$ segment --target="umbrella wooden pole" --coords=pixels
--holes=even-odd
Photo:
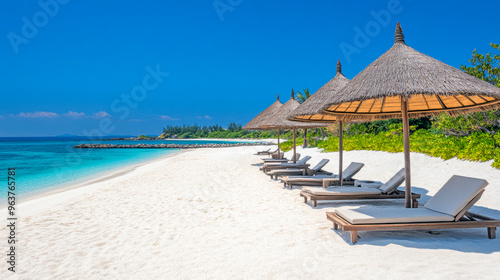
[[[342,121],[339,121],[339,174],[340,186],[344,185],[343,184],[343,143],[343,132]]]
[[[280,132],[278,128],[277,133],[278,147],[277,152],[278,150],[278,158],[281,158],[280,153]]]
[[[304,134],[303,137],[303,148],[307,148],[307,137],[306,139],[307,135],[307,129],[303,129]]]
[[[401,98],[402,114],[403,126],[404,146],[405,168],[405,208],[412,208],[411,187],[411,179],[410,160],[410,156],[409,133],[409,125],[408,110],[408,106],[407,102],[404,97]]]
[[[295,164],[296,162],[296,128],[293,128],[293,149],[294,153],[293,158],[294,156],[293,161]]]

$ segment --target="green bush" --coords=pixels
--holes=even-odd
[[[193,136],[194,136],[192,132],[187,132],[183,134],[182,134],[180,138],[185,139],[193,138]]]
[[[500,135],[493,136],[487,133],[481,133],[477,132],[465,137],[449,136],[442,134],[435,134],[428,130],[419,130],[411,134],[410,139],[410,151],[426,154],[435,157],[439,157],[446,160],[455,157],[466,160],[475,161],[485,161],[494,160],[492,166],[496,168],[500,168],[500,151],[498,147],[500,146]],[[393,152],[403,152],[403,136],[398,127],[391,130],[377,134],[359,134],[348,137],[344,137],[344,151],[357,150],[369,150]],[[316,146],[330,152],[339,151],[339,141],[338,137],[331,137],[326,140],[319,140]]]
[[[292,139],[280,143],[280,149],[284,152],[285,152],[289,151],[293,149],[293,139]],[[303,139],[301,138],[296,138],[296,145],[297,147],[302,145],[303,143]]]

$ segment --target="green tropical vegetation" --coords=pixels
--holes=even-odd
[[[410,147],[411,151],[445,159],[455,158],[476,161],[486,161],[493,160],[493,167],[500,168],[500,110],[492,110],[455,117],[444,114],[410,120]],[[403,152],[403,144],[402,123],[401,119],[391,119],[379,121],[344,125],[344,150],[369,150],[393,152]],[[196,138],[204,137],[209,138],[250,138],[254,139],[271,138],[276,138],[277,134],[275,130],[267,131],[245,131],[240,124],[232,123],[225,129],[219,125],[211,126],[168,126],[164,128],[161,137]],[[474,50],[470,61],[471,66],[461,65],[460,69],[467,73],[494,85],[500,88],[500,45],[491,43],[494,53],[481,54]],[[334,124],[328,127],[308,130],[298,130],[296,144],[301,145],[306,141],[312,146],[320,148],[328,152],[339,150],[338,126]],[[302,93],[298,91],[295,98],[301,103],[310,98],[309,89],[304,89]],[[281,150],[286,151],[292,150],[293,140],[281,142]],[[279,134],[285,139],[292,139],[292,131],[285,131]]]
[[[305,89],[303,89],[303,93],[302,93],[299,91],[296,93],[295,98],[300,104],[304,103],[311,95],[309,89],[307,88]],[[307,129],[304,129],[303,139],[302,143],[302,147],[305,148],[308,146],[307,137]]]
[[[189,139],[196,138],[250,138],[254,139],[277,138],[277,133],[275,130],[271,131],[251,131],[243,130],[241,124],[237,124],[233,122],[229,124],[227,129],[226,129],[219,125],[204,126],[194,125],[170,126],[164,127],[162,134],[158,137],[165,138]]]
[[[455,158],[476,161],[486,161],[494,159],[493,166],[499,168],[500,158],[498,156],[498,147],[500,144],[500,137],[496,137],[492,138],[484,133],[475,132],[468,136],[461,137],[435,133],[431,130],[421,129],[415,131],[415,126],[411,126],[412,133],[410,137],[410,147],[411,151],[445,159]],[[368,150],[394,152],[403,152],[403,143],[402,124],[392,124],[390,129],[377,134],[371,133],[356,134],[345,137],[343,142],[345,151],[358,150]],[[332,152],[339,150],[339,138],[335,134],[325,139],[309,139],[310,144],[316,147],[321,148],[325,151]],[[293,145],[292,141],[290,140],[283,143],[281,147],[283,151],[287,151],[291,149]],[[297,139],[297,144],[301,144],[302,139]]]
[[[303,88],[303,93],[299,92],[301,91],[296,92],[295,98],[298,102],[302,104],[304,102],[311,96],[310,92],[308,88],[304,89]]]

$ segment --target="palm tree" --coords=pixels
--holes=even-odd
[[[304,89],[303,90],[304,94],[298,91],[296,93],[295,99],[300,103],[302,104],[304,102],[310,97],[310,93],[308,88]],[[307,146],[307,137],[306,139],[307,133],[307,129],[304,129],[303,140],[303,148],[306,148]]]
[[[304,89],[303,90],[304,94],[298,91],[297,91],[295,99],[300,103],[302,103],[306,101],[310,96],[310,93],[308,88]]]

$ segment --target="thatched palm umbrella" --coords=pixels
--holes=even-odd
[[[262,123],[268,118],[278,111],[283,104],[280,102],[279,97],[279,93],[277,96],[277,100],[254,118],[243,127],[243,129],[248,130],[269,130],[269,128],[262,127]],[[280,138],[279,129],[277,129],[278,149],[278,155],[280,155]]]
[[[343,156],[343,134],[342,121],[336,116],[323,113],[323,108],[325,104],[329,104],[335,98],[338,93],[350,80],[342,74],[340,60],[337,63],[337,71],[335,77],[323,86],[312,95],[294,111],[288,116],[288,120],[303,122],[315,122],[322,123],[326,126],[331,123],[339,123],[339,177],[340,183],[342,186]]]
[[[300,104],[294,97],[294,93],[292,88],[291,98],[284,104],[271,116],[262,122],[262,126],[269,129],[293,129],[293,139],[294,163],[296,160],[296,129],[300,128],[304,129],[321,127],[322,125],[315,123],[303,123],[291,121],[287,119],[288,115],[296,109]]]
[[[361,120],[370,121],[380,119],[403,118],[404,147],[406,178],[405,182],[406,200],[406,207],[411,207],[411,189],[409,135],[409,117],[421,117],[445,112],[455,115],[492,109],[500,107],[500,89],[488,83],[478,79],[442,62],[421,53],[406,45],[400,24],[398,22],[395,34],[395,43],[389,50],[372,63],[349,82],[339,93],[337,98],[323,108],[326,113],[335,114],[344,120]]]

